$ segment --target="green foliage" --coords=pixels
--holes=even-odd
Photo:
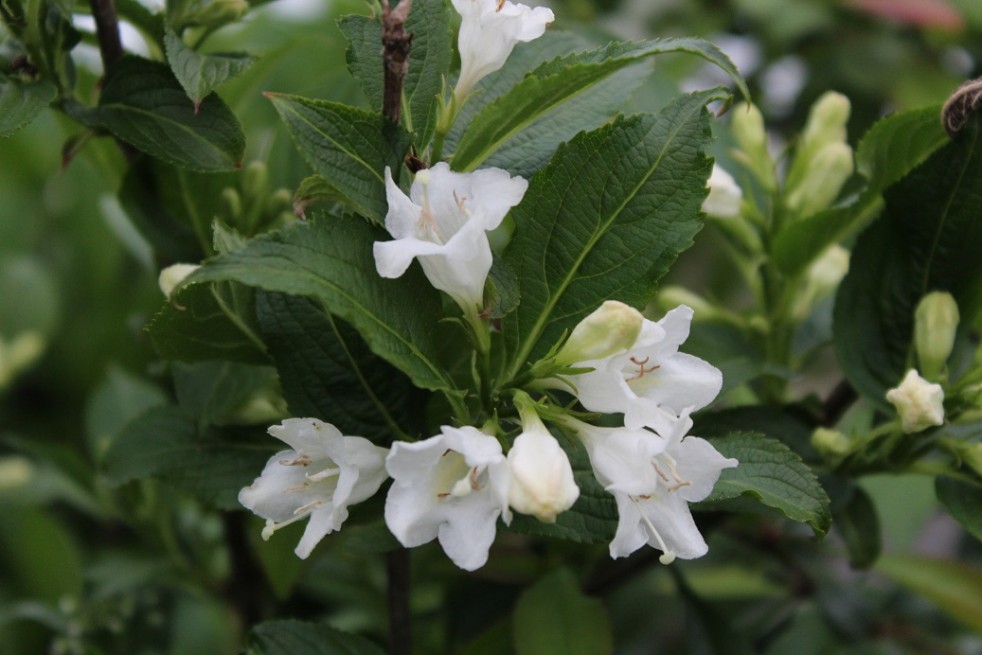
[[[904,586],[909,588],[928,598],[954,616],[976,631],[982,630],[982,569],[960,562],[939,560],[913,555],[888,554],[880,558],[876,565],[876,569]]]
[[[611,652],[613,648],[613,639],[603,605],[599,600],[586,596],[578,587],[576,579],[567,569],[559,569],[539,579],[537,583],[522,594],[515,606],[513,622],[514,648],[517,655],[548,655],[559,652],[575,655],[599,655]]]
[[[297,653],[303,653],[313,655],[382,655],[383,651],[371,642],[359,636],[337,630],[325,624],[304,623],[297,621],[270,621],[256,626],[251,633],[246,655],[291,655]]]
[[[978,539],[982,540],[982,485],[976,482],[964,481],[952,478],[939,476],[935,482],[935,488],[938,499],[948,511],[967,531]]]
[[[26,82],[0,75],[0,138],[8,137],[32,121],[41,111],[47,107],[56,96],[57,90],[55,86],[45,80]]]
[[[242,73],[255,61],[255,57],[240,53],[228,53],[203,55],[186,46],[183,40],[173,31],[168,30],[165,34],[164,40],[168,62],[175,76],[193,103],[197,113],[204,98],[219,86]]]

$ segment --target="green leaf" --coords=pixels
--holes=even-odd
[[[165,395],[158,387],[113,365],[108,371],[106,378],[92,393],[87,403],[85,419],[87,440],[98,461],[115,436],[130,421],[151,408],[166,404],[167,400]]]
[[[569,55],[544,64],[533,71],[509,92],[490,104],[473,119],[460,141],[451,161],[451,168],[464,171],[476,169],[506,142],[547,111],[578,94],[613,73],[644,58],[663,53],[684,52],[700,56],[719,66],[733,77],[744,96],[748,95],[743,80],[725,54],[707,41],[688,39],[663,39],[641,42],[615,42],[597,50]]]
[[[209,360],[227,360],[255,364],[269,364],[269,359],[264,353],[264,347],[247,321],[248,316],[236,312],[228,303],[228,294],[221,291],[222,284],[184,287],[175,293],[172,302],[165,304],[146,327],[156,352],[166,359],[189,362]]]
[[[134,479],[152,477],[192,493],[198,498],[221,509],[235,509],[240,507],[237,501],[238,490],[251,483],[262,470],[275,444],[267,437],[248,439],[239,434],[235,439],[213,432],[199,435],[196,419],[177,406],[163,406],[151,409],[129,423],[111,443],[104,461],[107,480],[112,484],[121,484]]]
[[[283,393],[293,416],[314,417],[333,423],[343,434],[364,436],[378,443],[387,443],[395,433],[411,431],[415,423],[411,418],[426,401],[402,373],[372,353],[358,333],[346,324],[326,313],[319,303],[308,298],[289,296],[284,294],[260,292],[257,297],[257,316],[266,342],[280,375]]]
[[[575,577],[567,569],[558,569],[542,578],[519,597],[514,610],[513,622],[514,648],[517,655],[553,655],[560,652],[566,655],[604,655],[613,652],[613,638],[608,618],[602,602],[598,599],[588,597],[580,589]]]
[[[203,99],[219,86],[244,72],[257,59],[251,55],[240,53],[220,53],[203,55],[188,47],[180,37],[171,30],[167,30],[164,37],[167,60],[172,71],[192,102],[197,113]]]
[[[872,221],[882,209],[881,195],[886,188],[898,182],[924,161],[948,140],[940,122],[940,108],[931,107],[895,114],[879,121],[864,136],[856,152],[857,171],[867,179],[867,186],[855,200],[846,206],[832,208],[789,225],[778,233],[772,248],[774,261],[785,274],[794,275],[801,272],[831,244],[843,241],[858,232]]]
[[[421,147],[428,142],[435,128],[436,118],[436,98],[442,91],[443,81],[448,75],[453,56],[453,35],[450,18],[451,14],[446,0],[416,0],[404,28],[413,36],[408,68],[403,87],[404,106],[408,108],[410,123],[416,136],[415,143]],[[347,56],[349,71],[360,81],[373,109],[380,110],[383,102],[383,63],[381,55],[381,22],[362,16],[346,16],[339,21],[340,28],[350,42]]]
[[[680,597],[685,602],[686,614],[685,628],[687,652],[700,653],[707,655],[749,655],[756,652],[750,643],[746,632],[737,629],[729,615],[698,596],[683,576],[679,568],[670,569],[676,582]]]
[[[934,602],[947,613],[963,622],[975,631],[982,631],[982,570],[966,563],[933,559],[916,555],[886,554],[878,560],[875,568],[898,583]]]
[[[15,591],[23,596],[54,603],[67,598],[77,598],[81,595],[84,582],[81,555],[71,532],[43,508],[5,505],[4,519],[0,528],[0,572],[4,580],[4,592]]]
[[[395,178],[411,138],[402,128],[391,124],[379,114],[356,109],[342,104],[281,94],[267,93],[285,124],[299,151],[317,173],[346,198],[347,202],[358,212],[379,223],[384,219],[387,209],[383,172],[386,167],[391,167]]]
[[[734,468],[724,469],[710,496],[704,501],[704,505],[744,496],[752,498],[766,506],[777,510],[790,520],[808,524],[818,537],[825,535],[832,524],[828,496],[809,466],[796,454],[781,442],[753,433],[735,433],[726,437],[708,439],[723,456],[736,458],[740,464]]]
[[[306,218],[306,210],[310,205],[321,202],[336,202],[345,203],[346,197],[320,175],[311,175],[302,180],[292,197],[292,202],[294,214],[299,217]]]
[[[416,266],[395,281],[377,275],[372,250],[373,241],[389,238],[382,231],[356,218],[342,218],[320,215],[313,219],[255,238],[242,250],[214,258],[190,277],[188,282],[232,280],[267,290],[318,298],[329,311],[354,327],[374,352],[408,374],[418,386],[434,390],[453,388],[448,375],[438,364],[441,342],[437,326],[442,316],[441,298]]]
[[[57,88],[49,82],[44,80],[29,82],[23,82],[0,75],[0,138],[4,138],[13,134],[35,119],[39,113],[53,101],[57,93]]]
[[[956,520],[971,534],[977,539],[982,540],[982,485],[952,478],[939,476],[935,482],[935,490],[938,499],[951,515]]]
[[[842,503],[832,502],[832,515],[835,528],[842,538],[849,552],[851,567],[864,569],[868,568],[875,563],[882,549],[880,520],[875,506],[869,495],[860,487],[850,483],[847,487],[848,498]]]
[[[912,363],[911,348],[914,309],[924,294],[937,290],[947,290],[955,297],[963,317],[972,317],[982,304],[977,290],[982,276],[982,259],[978,255],[982,240],[982,179],[976,173],[982,169],[982,119],[977,114],[956,140],[938,151],[898,183],[885,191],[885,208],[882,217],[861,235],[851,256],[850,270],[840,286],[834,310],[835,350],[842,368],[852,385],[873,404],[888,410],[884,392],[897,384]]]
[[[384,655],[384,651],[367,639],[335,629],[326,624],[307,623],[290,620],[267,621],[254,627],[250,634],[246,655],[348,655]]]
[[[704,152],[711,139],[706,103],[722,96],[719,90],[679,97],[656,116],[639,116],[621,120],[593,132],[581,134],[557,151],[551,162],[533,178],[521,204],[511,212],[517,229],[504,257],[521,283],[519,308],[505,319],[503,330],[508,347],[509,367],[505,380],[513,378],[527,362],[543,354],[567,330],[604,301],[612,298],[642,308],[650,298],[657,282],[682,250],[688,247],[702,224],[699,208],[706,194],[705,186],[712,164]]]
[[[240,166],[245,144],[244,134],[234,114],[217,96],[211,95],[202,102],[197,112],[187,100],[185,92],[166,64],[127,55],[115,63],[106,77],[98,108],[88,112],[101,127],[107,129],[120,139],[153,156],[181,168],[205,172],[233,170]]]
[[[218,423],[239,407],[253,394],[268,384],[274,375],[271,367],[262,367],[227,361],[206,361],[191,364],[176,362],[172,368],[177,399],[179,406],[197,420],[200,427]]]

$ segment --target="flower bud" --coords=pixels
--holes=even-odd
[[[807,269],[803,287],[794,302],[793,315],[800,320],[806,318],[817,302],[835,290],[848,271],[849,267],[850,255],[849,251],[837,244],[833,244],[816,260]]]
[[[522,417],[523,431],[515,440],[507,456],[511,478],[509,486],[509,505],[518,512],[534,516],[544,523],[554,523],[558,514],[570,508],[578,498],[580,491],[574,480],[572,469],[567,456],[557,441],[549,432],[532,408],[519,406]]]
[[[850,453],[852,447],[852,443],[848,436],[837,430],[822,428],[818,428],[812,433],[811,440],[811,444],[819,453],[831,459],[836,460],[843,458]]]
[[[959,321],[959,308],[949,292],[937,291],[925,295],[919,303],[915,311],[914,340],[920,369],[927,379],[938,379],[952,350]]]
[[[941,426],[944,422],[944,409],[943,405],[944,393],[940,385],[930,383],[923,379],[916,370],[912,369],[907,374],[899,386],[889,390],[886,394],[886,399],[895,406],[900,417],[902,425],[902,430],[906,433],[918,432],[932,426]]]
[[[801,218],[813,215],[831,205],[838,195],[843,185],[853,172],[853,153],[851,147],[841,142],[834,142],[826,145],[817,151],[809,160],[801,176],[793,182],[789,174],[786,196],[786,206]]]
[[[707,214],[720,218],[733,218],[739,215],[740,207],[742,200],[742,190],[737,184],[735,180],[728,172],[718,165],[714,165],[711,175],[707,182],[709,193],[702,205],[701,210]]]
[[[600,307],[577,324],[556,357],[555,364],[563,366],[585,361],[604,358],[626,350],[633,346],[639,336],[644,318],[637,310],[619,301],[605,301]]]
[[[159,276],[158,281],[159,286],[164,295],[169,299],[175,287],[179,285],[183,280],[196,270],[200,266],[194,264],[178,263],[167,267],[162,270]]]
[[[737,143],[738,147],[734,155],[741,160],[753,171],[761,185],[768,191],[773,191],[777,186],[774,170],[774,164],[768,150],[768,139],[762,115],[756,106],[741,104],[731,112],[732,118],[730,129]]]
[[[790,194],[796,189],[807,184],[816,172],[827,166],[828,162],[820,164],[817,160],[821,152],[831,145],[846,146],[846,124],[850,111],[850,105],[846,96],[833,92],[828,92],[813,104],[805,127],[799,139],[794,159],[788,172],[785,185],[786,193]],[[841,181],[832,196],[822,207],[826,206],[838,193]],[[850,151],[849,164],[849,175],[852,171]],[[802,212],[802,216],[810,215]]]

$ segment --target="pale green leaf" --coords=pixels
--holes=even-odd
[[[48,81],[41,80],[30,82],[23,82],[0,75],[0,138],[8,137],[27,125],[44,109],[53,101],[57,93],[56,87]]]
[[[605,655],[613,651],[613,637],[610,624],[603,604],[599,599],[587,597],[580,589],[575,577],[566,569],[558,569],[542,578],[520,596],[516,604],[513,617],[514,648],[517,655]]]
[[[175,76],[197,109],[204,98],[219,86],[244,72],[257,59],[251,55],[240,53],[201,54],[188,47],[179,36],[170,30],[166,30],[164,38],[167,60]]]

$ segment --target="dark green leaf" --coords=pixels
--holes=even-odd
[[[287,620],[265,622],[253,628],[246,651],[247,655],[384,655],[384,651],[370,641],[359,636],[337,630],[326,624],[318,624]]]
[[[974,630],[982,632],[982,570],[967,563],[938,560],[914,555],[886,554],[876,563],[876,569],[902,585],[932,601],[952,616],[962,621]]]
[[[207,361],[190,364],[177,362],[173,366],[173,375],[177,400],[182,409],[195,418],[200,426],[220,423],[228,414],[242,406],[249,397],[269,383],[273,376],[273,370],[269,367],[262,367],[227,361]]]
[[[345,203],[346,197],[320,175],[312,175],[303,179],[293,195],[292,202],[294,214],[299,217],[306,218],[306,210],[310,205],[320,202],[336,202]]]
[[[736,629],[728,615],[699,597],[686,581],[678,568],[671,568],[672,572],[686,609],[686,648],[687,652],[705,655],[749,655],[756,652],[751,645],[745,632]]]
[[[964,526],[967,531],[978,539],[982,541],[982,485],[947,477],[938,477],[935,482],[935,488],[938,499],[955,519]]]
[[[431,389],[450,389],[452,385],[445,371],[437,364],[442,347],[436,326],[442,317],[441,299],[416,266],[396,280],[384,279],[376,273],[371,244],[389,236],[358,218],[342,218],[320,215],[315,218],[251,240],[243,250],[214,258],[188,278],[192,282],[232,280],[267,290],[318,298],[332,314],[343,319],[359,332],[374,352],[408,374],[418,386]]]
[[[829,209],[788,226],[779,233],[772,248],[774,261],[784,273],[791,275],[800,273],[832,243],[841,242],[860,230],[876,217],[882,208],[881,195],[886,188],[899,181],[945,143],[947,139],[939,119],[940,108],[931,107],[892,115],[875,124],[865,135],[856,152],[857,169],[867,180],[867,185],[859,197],[846,206]]]
[[[710,142],[709,117],[704,104],[721,96],[719,91],[681,96],[656,116],[640,116],[622,120],[593,132],[580,134],[556,153],[549,165],[534,177],[521,204],[511,212],[517,229],[504,257],[521,283],[518,309],[506,318],[503,329],[508,347],[509,368],[505,380],[513,378],[527,362],[542,354],[566,331],[605,300],[614,299],[639,307],[648,302],[657,282],[703,224],[699,212],[712,162],[704,153]]]
[[[472,170],[482,165],[496,150],[543,114],[620,69],[653,55],[674,52],[684,52],[700,56],[719,66],[731,75],[744,95],[748,95],[743,80],[725,54],[709,43],[698,39],[661,39],[644,42],[616,42],[596,50],[570,55],[544,64],[536,69],[505,95],[485,107],[468,126],[452,158],[451,167],[455,170]]]
[[[347,199],[348,203],[358,212],[378,222],[383,221],[387,208],[383,172],[386,167],[393,168],[393,178],[397,175],[410,140],[408,133],[382,118],[380,114],[363,111],[341,104],[286,95],[269,93],[265,94],[273,103],[287,127],[298,149],[314,170]]]
[[[829,498],[811,469],[790,449],[778,441],[754,433],[735,433],[723,438],[715,438],[709,440],[718,451],[726,457],[736,458],[740,464],[734,468],[724,469],[712,493],[703,504],[709,504],[746,495],[780,512],[789,519],[808,524],[818,536],[826,535],[831,525]]]
[[[868,568],[876,561],[881,551],[881,531],[879,517],[876,508],[868,494],[859,486],[850,483],[848,490],[848,497],[842,504],[832,503],[832,514],[835,528],[844,541],[849,552],[851,565],[855,568]]]
[[[8,137],[29,123],[54,100],[57,93],[56,87],[49,82],[42,80],[31,82],[23,82],[0,75],[0,138]]]
[[[167,59],[172,71],[194,105],[196,112],[204,98],[219,86],[244,72],[257,58],[240,53],[201,54],[186,46],[182,39],[169,29],[164,36]]]
[[[982,213],[982,178],[976,173],[982,169],[982,119],[977,115],[955,141],[944,147],[886,192],[883,216],[862,234],[851,256],[850,270],[840,287],[834,311],[835,347],[839,362],[852,385],[871,402],[888,409],[884,392],[898,383],[910,365],[914,310],[921,297],[930,291],[945,290],[953,294],[964,317],[971,317],[982,304],[977,290],[982,274]]]
[[[380,443],[387,442],[397,431],[412,432],[412,418],[422,402],[419,393],[402,373],[372,353],[358,333],[345,323],[332,317],[314,300],[282,294],[261,292],[257,295],[257,316],[266,342],[279,372],[284,396],[293,416],[314,417],[332,423],[346,435],[361,435]]]
[[[694,426],[691,433],[707,437],[724,437],[733,432],[758,432],[771,439],[777,440],[788,446],[807,462],[820,462],[821,458],[811,444],[811,437],[814,427],[812,423],[796,413],[794,406],[778,408],[757,405],[727,408],[719,411],[701,411],[694,416]],[[708,361],[716,362],[709,357]],[[690,352],[686,346],[686,352]]]
[[[559,569],[540,579],[533,587],[523,593],[516,603],[513,619],[514,648],[517,655],[553,655],[560,652],[566,655],[605,655],[613,651],[613,636],[604,606],[599,599],[587,597],[580,589],[574,576],[567,569]]]
[[[85,420],[86,426],[86,435],[91,449],[98,461],[116,434],[131,420],[142,414],[150,408],[166,404],[167,399],[164,393],[154,385],[119,368],[112,366],[109,370],[105,380],[94,390],[87,403]]]
[[[383,69],[380,19],[359,15],[347,15],[338,20],[338,26],[348,41],[348,47],[346,53],[347,66],[352,75],[360,84],[368,100],[370,108],[380,111],[383,104]]]
[[[114,64],[106,78],[98,108],[91,111],[95,122],[122,140],[155,157],[181,168],[206,172],[226,171],[240,167],[245,144],[245,139],[241,127],[231,110],[216,96],[210,96],[203,101],[196,113],[180,84],[166,64],[128,56]]]

